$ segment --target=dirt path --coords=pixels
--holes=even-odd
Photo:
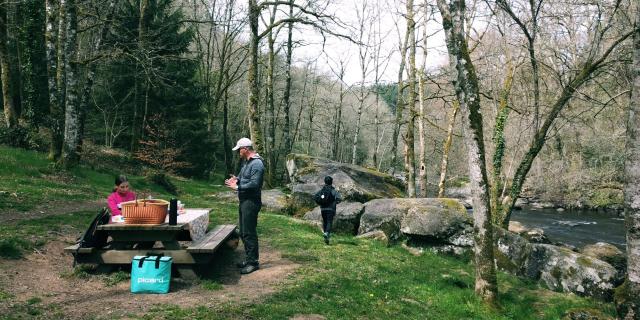
[[[234,263],[241,260],[244,254],[241,245],[234,251],[223,256],[220,262],[213,264],[211,274],[212,280],[222,284],[222,290],[208,291],[198,284],[184,282],[179,279],[172,281],[170,294],[161,295],[134,295],[129,292],[129,281],[123,281],[114,286],[108,287],[99,275],[93,275],[87,278],[70,277],[72,261],[71,255],[64,253],[63,248],[73,240],[69,238],[49,243],[37,253],[33,253],[20,260],[8,260],[0,259],[0,285],[3,291],[13,296],[9,303],[0,307],[0,315],[9,311],[12,305],[25,304],[27,300],[36,297],[42,299],[41,306],[57,305],[57,311],[44,315],[50,318],[58,318],[60,313],[69,319],[106,318],[126,317],[128,315],[141,315],[158,305],[171,304],[181,307],[205,306],[210,307],[223,303],[236,301],[245,303],[254,302],[277,290],[279,284],[283,283],[298,265],[281,257],[280,253],[265,245],[261,246],[261,269],[251,274],[241,276]]]
[[[84,211],[94,211],[96,212],[101,208],[106,206],[106,201],[103,199],[97,199],[97,200],[77,202],[71,201],[46,203],[26,212],[14,210],[7,210],[0,213],[0,223],[13,222],[28,219],[32,219],[65,213],[70,213]]]

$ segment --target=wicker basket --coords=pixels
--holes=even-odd
[[[135,200],[121,203],[121,210],[126,224],[161,224],[165,222],[166,217],[168,210],[169,202],[161,199],[151,199],[149,200]]]

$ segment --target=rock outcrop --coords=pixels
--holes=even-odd
[[[446,237],[455,235],[460,225],[471,222],[463,205],[458,200],[443,198],[393,198],[391,199],[378,199],[370,201],[364,204],[364,212],[360,220],[359,234],[365,233],[376,230],[382,230],[390,240],[397,240],[404,234],[411,236],[438,238]],[[438,230],[441,226],[444,230]]]
[[[333,185],[341,195],[344,201],[358,202],[363,203],[373,199],[399,197],[404,196],[405,184],[400,180],[390,175],[359,166],[332,161],[328,159],[300,154],[289,154],[286,164],[291,183],[290,187],[292,192],[292,205],[294,212],[301,210],[307,210],[315,207],[312,197],[324,184],[324,177],[328,175],[333,176]]]
[[[364,206],[358,202],[342,202],[337,205],[336,212],[332,225],[332,232],[355,235],[357,232]],[[322,218],[320,208],[319,206],[303,215],[305,220],[321,222]]]

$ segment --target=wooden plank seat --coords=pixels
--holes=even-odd
[[[228,239],[234,234],[236,226],[234,225],[217,225],[214,229],[209,231],[203,238],[193,243],[187,248],[187,252],[192,253],[213,253]]]
[[[85,254],[86,253],[93,253],[95,249],[94,247],[90,247],[80,248],[78,250],[79,244],[77,244],[63,248],[65,252],[76,253],[76,252]]]

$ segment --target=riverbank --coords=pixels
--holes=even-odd
[[[229,257],[220,259],[222,273],[196,283],[172,282],[172,293],[157,299],[148,295],[131,295],[128,290],[129,273],[123,271],[106,275],[81,268],[72,268],[72,257],[62,252],[62,248],[72,242],[91,219],[95,212],[87,211],[36,216],[39,205],[49,202],[92,200],[99,194],[108,194],[115,171],[96,172],[86,167],[72,173],[49,171],[45,155],[0,147],[0,189],[18,194],[3,199],[2,206],[23,213],[28,219],[6,219],[0,226],[0,253],[15,252],[13,257],[0,256],[0,313],[17,318],[68,319],[100,317],[135,319],[291,319],[416,319],[425,318],[452,319],[560,319],[584,310],[589,310],[601,319],[614,319],[615,312],[613,304],[551,291],[503,272],[498,273],[499,294],[498,298],[499,308],[488,308],[474,293],[474,268],[472,261],[439,255],[431,252],[415,256],[400,246],[388,246],[375,240],[359,239],[349,235],[337,235],[330,246],[325,245],[318,229],[297,219],[264,210],[260,215],[258,227],[263,262],[260,271],[241,277],[232,263],[242,259],[241,253],[234,253]],[[211,224],[233,223],[237,221],[237,203],[218,200],[210,195],[223,190],[219,181],[193,181],[185,179],[174,181],[180,191],[178,197],[190,207],[212,207]],[[144,189],[160,199],[172,196],[155,185],[144,185],[144,177],[131,175],[130,180],[136,190]],[[37,286],[25,288],[20,277],[32,277],[23,266],[46,266],[46,277],[38,278]],[[296,267],[279,273],[283,265]],[[84,310],[83,314],[74,313],[69,309]],[[264,277],[262,282],[250,277]],[[10,210],[0,210],[1,216]],[[247,283],[247,290],[239,290]],[[76,291],[66,288],[84,288]]]

